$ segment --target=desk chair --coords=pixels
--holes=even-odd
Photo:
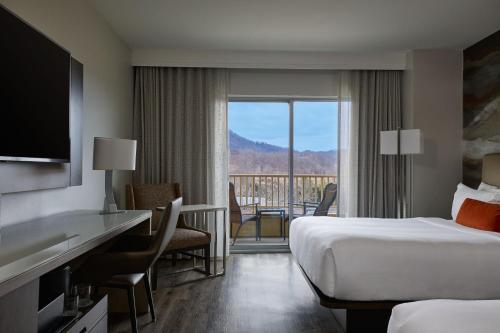
[[[134,287],[142,280],[144,281],[150,312],[154,323],[156,319],[154,305],[148,272],[153,265],[163,252],[171,240],[175,230],[182,203],[182,198],[178,198],[167,204],[157,231],[154,236],[138,235],[127,235],[120,238],[107,252],[90,256],[74,273],[73,283],[87,283],[97,287],[117,288],[126,290],[128,294],[129,310],[132,329],[134,333],[138,332],[135,302]]]

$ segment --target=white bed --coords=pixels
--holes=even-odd
[[[473,332],[490,333],[496,333],[500,331],[500,318],[499,314],[500,306],[500,300],[473,301],[451,300],[430,300],[428,301],[423,301],[400,304],[393,308],[388,328],[388,333],[469,333]]]
[[[500,298],[500,233],[481,231],[462,226],[451,221],[438,218],[386,219],[360,218],[302,217],[292,222],[290,228],[290,248],[295,258],[313,284],[325,295],[339,300],[362,301],[395,300],[417,300],[443,298],[466,299],[491,299]]]

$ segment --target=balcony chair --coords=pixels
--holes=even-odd
[[[293,214],[297,217],[310,215],[315,216],[327,216],[330,208],[335,201],[337,196],[337,184],[332,183],[328,183],[325,187],[323,193],[323,197],[320,203],[307,202],[297,203],[292,205],[299,206],[303,208],[303,214],[299,215]],[[289,220],[288,214],[285,218],[285,220]],[[312,212],[312,214],[309,213]]]
[[[182,214],[178,217],[177,227],[170,242],[164,252],[163,255],[172,254],[172,264],[175,265],[178,252],[179,253],[195,258],[204,260],[204,275],[210,275],[210,252],[211,234],[203,230],[192,227],[187,224]],[[158,222],[162,212],[159,211],[155,208],[163,206],[165,202],[181,197],[181,186],[177,183],[163,183],[159,184],[126,185],[126,208],[130,210],[139,209],[152,210],[152,229],[154,233],[157,230]],[[157,265],[153,269],[153,289],[156,289],[158,272]],[[203,250],[203,257],[194,253],[195,250]]]
[[[234,236],[232,245],[235,245],[238,236],[241,228],[245,223],[252,221],[256,222],[256,241],[258,241],[258,203],[243,205],[240,206],[238,202],[237,202],[234,185],[232,182],[229,182],[229,195],[230,217],[230,221],[231,225],[237,224],[238,226],[235,236]],[[246,208],[249,207],[253,207],[253,214],[242,214],[241,208]]]
[[[124,235],[106,252],[92,255],[85,260],[72,276],[74,283],[88,283],[96,287],[117,288],[127,290],[128,296],[130,318],[133,333],[138,332],[135,302],[134,287],[143,279],[152,320],[156,321],[154,305],[148,271],[167,247],[174,234],[179,216],[183,198],[178,198],[166,203],[166,207],[157,231],[154,236],[144,235]]]

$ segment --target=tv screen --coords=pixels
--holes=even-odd
[[[62,48],[2,7],[0,7],[0,66],[0,160],[54,162],[69,162],[70,152],[69,111],[70,95],[70,54]]]

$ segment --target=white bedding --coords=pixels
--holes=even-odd
[[[500,306],[500,300],[471,301],[453,300],[430,300],[400,304],[393,309],[388,328],[388,333],[470,333],[474,332],[489,333],[496,333],[500,331],[500,318],[499,314]]]
[[[325,295],[344,300],[417,300],[441,298],[464,299],[500,299],[500,234],[472,229],[447,220],[436,218],[388,219],[316,217],[302,217],[292,221],[290,229],[290,248],[294,256],[309,278]]]

